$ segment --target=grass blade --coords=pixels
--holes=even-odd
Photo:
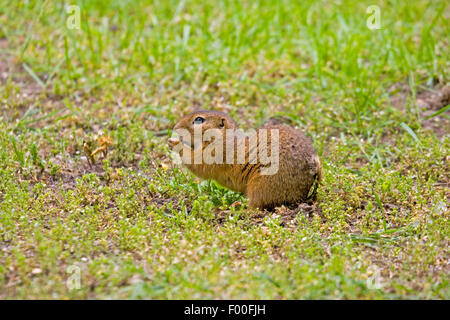
[[[428,120],[429,119],[437,116],[449,110],[450,110],[450,104],[446,106],[437,111],[431,115],[426,117],[425,119],[424,117],[424,120]]]
[[[419,145],[421,145],[420,141],[417,136],[414,132],[406,123],[403,122],[399,125],[401,125],[401,127],[407,131]]]
[[[42,81],[36,74],[28,65],[24,63],[23,65],[25,70],[29,73],[32,78],[44,89],[45,89],[45,85]]]

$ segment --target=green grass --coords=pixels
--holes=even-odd
[[[448,85],[450,72],[449,9],[445,1],[309,1],[71,1],[81,8],[81,30],[66,28],[67,17],[63,1],[0,1],[0,213],[0,299],[108,298],[281,299],[355,298],[360,299],[449,299],[449,153],[448,106],[426,112],[416,100]],[[211,182],[205,182],[170,164],[167,136],[179,116],[198,107],[228,111],[243,128],[253,127],[271,115],[286,115],[312,138],[324,164],[324,181],[312,212],[286,216],[287,209],[263,213],[247,208],[246,199]],[[87,163],[85,147],[97,148],[97,138],[103,135],[113,138],[106,157],[99,155],[92,167]],[[381,30],[369,30],[366,25],[368,6],[375,4],[381,8]],[[80,268],[80,289],[67,286],[71,265]],[[375,273],[381,287],[369,285]],[[230,206],[238,200],[242,206]]]

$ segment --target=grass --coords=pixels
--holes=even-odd
[[[341,1],[331,4],[327,1],[71,1],[80,8],[81,29],[69,29],[66,23],[69,16],[62,1],[0,1],[0,274],[0,299],[108,298],[195,299],[317,299],[321,298],[340,299],[449,299],[449,136],[449,103],[431,104],[450,79],[449,8],[445,1]],[[285,115],[310,136],[323,161],[324,179],[316,204],[305,207],[298,213],[282,207],[273,212],[258,212],[247,207],[245,197],[195,177],[170,163],[167,138],[178,117],[198,107],[228,111],[243,128],[250,128],[275,115]],[[113,140],[106,155],[98,154],[90,166],[85,152],[99,147],[99,138],[107,136]],[[368,5],[380,6],[381,30],[371,30],[366,26]],[[74,267],[79,269],[80,288],[69,287]],[[237,200],[243,205],[230,206]]]

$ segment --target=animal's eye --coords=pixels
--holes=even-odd
[[[201,117],[196,117],[193,123],[194,124],[202,124],[205,120],[205,119]]]

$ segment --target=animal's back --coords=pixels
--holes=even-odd
[[[272,175],[256,175],[249,181],[249,185],[247,189],[249,196],[257,206],[269,208],[284,204],[298,203],[307,200],[308,195],[315,181],[320,179],[321,173],[320,161],[314,148],[311,141],[304,135],[293,127],[283,124],[271,124],[261,127],[268,130],[278,130],[279,136],[279,156],[278,171]]]

